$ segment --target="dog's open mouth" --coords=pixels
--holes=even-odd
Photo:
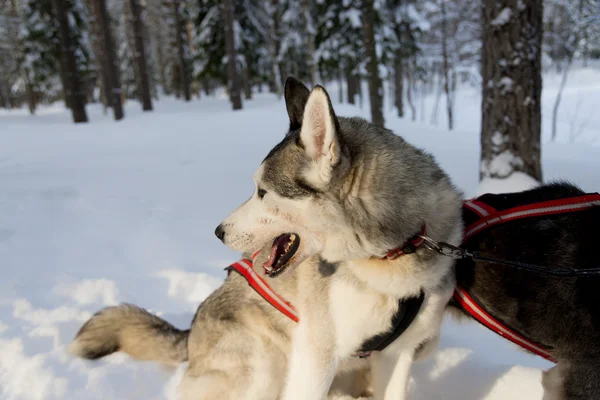
[[[275,277],[285,270],[286,265],[298,250],[300,242],[300,237],[294,233],[289,233],[278,236],[274,239],[269,257],[266,262],[263,263],[264,272],[271,277]]]

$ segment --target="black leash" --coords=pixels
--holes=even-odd
[[[519,270],[557,277],[563,277],[596,276],[600,275],[600,268],[577,269],[571,268],[551,268],[544,266],[519,262],[502,260],[483,255],[477,251],[471,251],[442,242],[437,242],[426,236],[421,236],[425,241],[425,246],[429,249],[436,252],[441,255],[455,259],[471,259],[475,261],[484,261],[512,267]]]

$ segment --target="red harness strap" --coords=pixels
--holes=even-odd
[[[555,362],[549,352],[541,347],[517,334],[495,319],[490,315],[476,302],[471,298],[465,290],[457,286],[454,293],[454,297],[465,311],[469,313],[472,317],[492,331],[529,351],[550,361]]]
[[[243,259],[229,266],[228,268],[232,268],[242,275],[248,282],[253,289],[258,293],[269,303],[282,313],[295,322],[299,322],[299,317],[295,308],[289,303],[275,292],[256,272],[252,267],[253,263],[260,251],[257,251],[252,257],[252,262],[248,260]]]
[[[500,212],[488,205],[476,199],[465,201],[463,206],[478,215],[481,219],[469,225],[465,230],[464,241],[490,227],[509,221],[525,218],[552,215],[580,211],[595,206],[600,206],[600,194],[588,194],[582,196],[536,203],[528,205],[516,207]],[[555,362],[548,350],[519,335],[491,316],[461,287],[457,286],[454,293],[455,300],[476,320],[496,333],[531,352],[540,356],[550,361]]]
[[[464,206],[479,215],[482,219],[468,226],[465,231],[465,240],[487,228],[501,223],[518,219],[551,215],[565,213],[580,211],[593,206],[600,206],[600,194],[589,194],[585,195],[564,199],[541,202],[523,206],[516,207],[500,212],[485,204],[476,200],[465,201]]]

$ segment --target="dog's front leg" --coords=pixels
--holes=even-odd
[[[311,328],[307,322],[301,321],[293,334],[292,351],[282,400],[321,400],[326,399],[337,369],[338,361],[335,356],[335,344],[326,339],[334,337],[326,334],[315,326]]]
[[[403,349],[397,352],[376,352],[371,355],[371,361],[373,381],[374,396],[375,400],[402,400],[406,399],[407,390],[410,373],[414,358],[414,349]]]

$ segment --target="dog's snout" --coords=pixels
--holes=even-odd
[[[223,243],[225,236],[225,231],[222,224],[220,224],[215,230],[215,234]]]

